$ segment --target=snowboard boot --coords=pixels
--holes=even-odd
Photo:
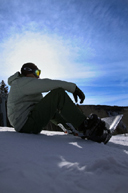
[[[106,142],[106,139],[110,132],[105,126],[105,122],[100,119],[96,114],[91,114],[85,119],[84,124],[84,129],[83,131],[84,137],[81,138],[86,138],[93,141],[101,143],[102,142]]]

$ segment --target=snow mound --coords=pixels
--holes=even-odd
[[[1,127],[0,130],[0,193],[43,193],[41,192],[49,193],[70,193],[106,193],[110,192],[115,193],[126,193],[128,190],[128,137],[123,135],[113,136],[107,145],[97,143],[79,138],[72,135],[68,135],[61,132],[42,131],[40,135],[24,134],[16,133],[13,128]]]

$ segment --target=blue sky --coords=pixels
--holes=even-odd
[[[5,81],[7,84],[7,78],[11,75],[20,70],[23,63],[30,62],[34,62],[42,71],[41,78],[60,79],[75,82],[84,92],[86,96],[84,104],[128,106],[128,23],[128,0],[48,0],[0,0],[0,66],[1,74],[0,79]]]

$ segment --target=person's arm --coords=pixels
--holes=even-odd
[[[26,79],[26,77],[22,79],[22,84],[21,82],[20,88],[24,94],[28,95],[31,94],[41,93],[50,91],[57,88],[62,88],[67,91],[73,93],[74,93],[74,92],[76,88],[76,84],[69,82],[59,80],[43,79],[39,79],[27,77]]]
[[[26,95],[39,93],[48,92],[54,89],[61,88],[62,88],[67,91],[72,93],[74,97],[76,104],[78,101],[78,96],[80,99],[80,103],[84,103],[83,102],[85,98],[85,97],[84,93],[76,86],[76,84],[69,82],[58,80],[45,79],[41,79],[31,78],[27,77],[27,80],[26,77],[23,82],[22,80],[22,84],[24,82],[26,82],[26,84],[24,84],[21,86],[20,87],[20,91],[21,89],[22,93]],[[27,81],[25,81],[26,78]]]

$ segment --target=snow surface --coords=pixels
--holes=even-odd
[[[113,136],[107,145],[101,144],[94,142],[80,139],[81,138],[59,132],[43,131],[40,135],[26,134],[22,134],[15,132],[13,128],[4,127],[0,127],[0,193],[49,193],[124,193],[128,192],[128,136],[121,135]]]

